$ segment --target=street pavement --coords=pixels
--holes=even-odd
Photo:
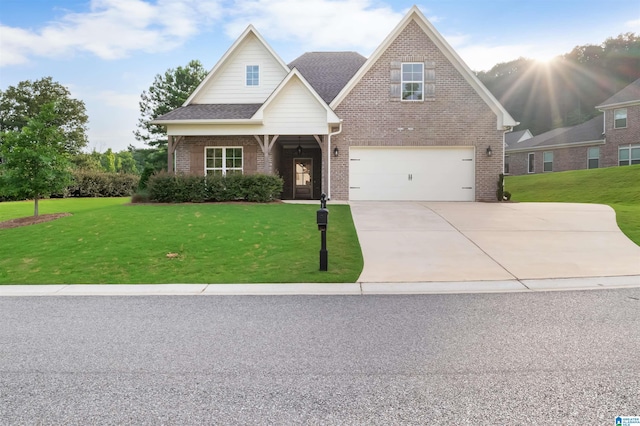
[[[257,424],[387,425],[396,424],[526,424],[611,425],[617,415],[640,415],[640,288],[584,291],[438,295],[304,296],[254,296],[0,297],[0,424],[143,424]]]

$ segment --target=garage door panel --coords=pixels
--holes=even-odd
[[[415,200],[438,201],[473,201],[475,197],[475,165],[473,148],[444,148],[440,147],[426,148],[375,148],[353,147],[350,149],[349,194],[351,200]]]

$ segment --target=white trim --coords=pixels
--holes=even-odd
[[[445,56],[492,110],[497,115],[497,129],[502,130],[506,127],[516,127],[519,123],[513,119],[500,103],[480,81],[471,70],[422,13],[417,6],[413,6],[402,20],[375,51],[330,104],[331,109],[335,110],[365,75],[386,51],[391,44],[411,21],[415,21]]]
[[[597,109],[604,112],[604,110],[623,107],[627,107],[636,105],[640,105],[640,100],[632,100],[630,101],[625,101],[611,104],[599,105],[595,107]]]
[[[565,148],[578,147],[594,145],[604,145],[606,140],[602,139],[602,140],[587,141],[572,143],[568,143],[552,145],[548,145],[537,147],[530,147],[511,149],[505,149],[505,154],[519,153],[526,152],[550,150],[560,149]]]
[[[210,124],[214,124],[218,125],[223,124],[230,124],[237,125],[235,124],[252,125],[262,125],[264,120],[250,119],[218,119],[220,120],[212,119],[186,119],[184,120],[153,120],[151,124],[161,125],[182,124],[198,124],[203,125]]]
[[[301,81],[303,85],[320,105],[324,108],[327,114],[327,124],[336,124],[341,121],[335,113],[318,94],[311,86],[298,70],[294,67],[285,78],[256,112],[253,116],[251,120],[262,120],[264,116],[264,111],[278,96],[281,92],[294,77],[296,77]]]
[[[253,34],[287,73],[291,70],[289,68],[284,62],[270,46],[255,28],[253,25],[249,25],[241,35],[225,53],[222,57],[216,64],[205,78],[195,90],[191,94],[183,104],[182,106],[188,106],[198,94],[207,84],[217,72],[227,61],[232,55],[241,43],[251,34]]]

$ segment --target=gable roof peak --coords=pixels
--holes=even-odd
[[[283,69],[287,73],[291,72],[289,68],[286,64],[267,42],[251,23],[247,27],[231,46],[220,59],[200,84],[191,94],[183,104],[182,106],[187,106],[196,98],[200,91],[204,89],[208,83],[216,73],[230,58],[239,47],[248,37],[253,36],[260,42],[269,53]]]
[[[390,46],[401,34],[411,22],[416,22],[424,32],[451,63],[460,73],[467,82],[493,111],[497,119],[497,129],[502,130],[509,127],[513,127],[519,124],[489,91],[429,21],[416,5],[413,5],[404,17],[369,58],[349,82],[332,101],[330,106],[334,109],[342,102],[362,78],[382,56]]]

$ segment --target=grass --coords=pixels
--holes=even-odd
[[[607,204],[615,210],[618,226],[631,240],[640,246],[640,165],[617,167],[520,176],[508,176],[505,180],[505,188],[512,193],[512,200],[526,202],[566,202]]]
[[[262,283],[285,282],[355,282],[362,270],[363,259],[348,205],[330,205],[328,237],[329,271],[319,272],[320,234],[315,223],[316,205],[264,204],[187,204],[165,205],[127,205],[129,199],[107,198],[87,199],[57,199],[41,201],[41,214],[69,212],[74,215],[49,222],[17,228],[0,230],[0,284],[153,283]],[[33,202],[0,202],[0,221],[32,215]],[[166,257],[172,252],[176,258]]]

